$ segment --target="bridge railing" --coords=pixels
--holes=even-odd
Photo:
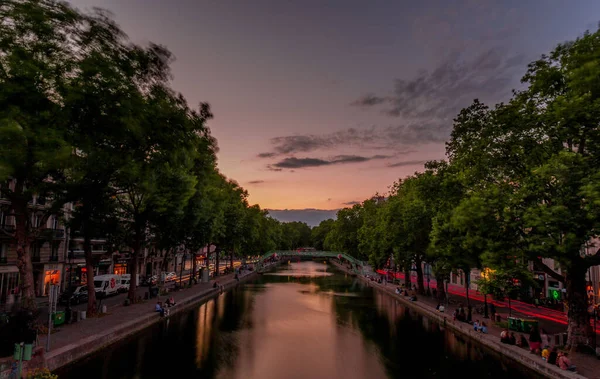
[[[353,270],[357,273],[362,273],[362,269],[365,265],[365,262],[363,262],[342,252],[326,251],[306,251],[284,250],[275,250],[268,252],[259,258],[257,265],[257,269],[259,270],[264,266],[264,261],[273,257],[276,253],[279,258],[288,257],[313,257],[336,258],[340,257],[347,261],[351,263]]]

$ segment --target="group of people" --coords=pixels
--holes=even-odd
[[[543,328],[541,330],[536,327],[532,327],[529,334],[529,338],[527,338],[522,334],[520,334],[518,340],[513,331],[512,333],[507,329],[503,330],[500,336],[501,342],[507,344],[514,345],[525,348],[529,348],[530,352],[541,356],[544,361],[556,365],[563,370],[576,371],[576,366],[573,365],[568,357],[568,353],[563,351],[558,351],[556,346],[550,348],[550,340],[549,336]]]
[[[477,332],[483,333],[487,335],[488,331],[486,323],[483,321],[476,320],[473,324],[473,329]]]
[[[396,294],[402,294],[407,297],[412,301],[417,301],[416,291],[416,287],[413,286],[413,287],[410,292],[405,288],[403,288],[397,287],[395,291]]]
[[[162,302],[158,300],[155,306],[155,312],[159,312],[162,318],[169,315],[169,309],[167,309],[176,305],[176,303],[173,297],[172,296],[166,300],[164,305],[164,307]]]

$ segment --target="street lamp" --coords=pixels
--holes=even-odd
[[[72,249],[71,249],[68,256],[69,260],[70,267],[69,276],[69,288],[73,287],[72,286],[73,267],[73,262],[74,254]]]

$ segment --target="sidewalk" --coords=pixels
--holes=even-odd
[[[45,366],[51,370],[57,369],[131,335],[159,321],[160,317],[158,313],[154,311],[156,301],[165,301],[168,296],[159,296],[159,297],[129,306],[121,306],[108,309],[108,313],[74,323],[57,327],[50,337],[51,347],[49,352],[41,352],[45,348],[47,340],[47,335],[39,335],[39,349],[35,349],[42,353],[41,361],[45,362]],[[200,283],[192,287],[168,293],[169,297],[173,297],[177,305],[169,309],[171,316],[218,295],[221,290],[213,288],[214,280],[212,279],[207,283]],[[234,279],[235,273],[218,276],[215,281],[226,289],[236,286],[238,282]],[[256,276],[256,272],[246,272],[239,276],[241,282]]]
[[[517,353],[521,359],[517,359],[523,364],[531,361],[530,367],[537,366],[549,372],[545,374],[552,377],[563,377],[572,378],[584,376],[588,378],[596,378],[600,379],[600,362],[596,357],[582,354],[575,354],[569,357],[577,368],[577,374],[561,370],[557,367],[551,367],[539,357],[520,347],[502,344],[500,338],[501,329],[488,319],[484,319],[483,315],[473,314],[473,320],[485,321],[488,326],[488,334],[479,333],[474,331],[472,325],[452,319],[452,314],[459,304],[450,304],[444,313],[437,312],[435,308],[439,302],[432,297],[418,296],[417,301],[413,302],[401,295],[395,294],[396,285],[389,284],[385,285],[370,280],[361,276],[358,277],[369,285],[387,293],[400,301],[410,308],[417,309],[421,309],[432,316],[436,322],[440,321],[448,326],[483,343],[497,351],[505,351],[508,353]],[[346,268],[334,261],[335,266],[344,271],[348,272]],[[514,333],[517,337],[521,333]],[[463,301],[463,305],[466,306],[466,301]]]

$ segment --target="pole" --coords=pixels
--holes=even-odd
[[[69,288],[70,290],[73,285],[73,250],[71,250],[71,251],[69,254]]]
[[[180,273],[180,278],[179,285],[181,288],[182,281],[182,277],[183,271],[185,260],[185,252],[182,256],[182,259]]]
[[[512,317],[512,313],[511,302],[510,294],[508,297],[509,313],[509,317]]]
[[[49,352],[50,350],[51,331],[52,327],[52,316],[55,311],[56,293],[57,286],[51,284],[50,289],[49,295],[48,318],[48,333],[46,347],[46,352]]]
[[[24,342],[21,342],[19,345],[19,354],[18,373],[18,378],[20,379],[22,376],[22,366],[23,358],[24,346]]]

